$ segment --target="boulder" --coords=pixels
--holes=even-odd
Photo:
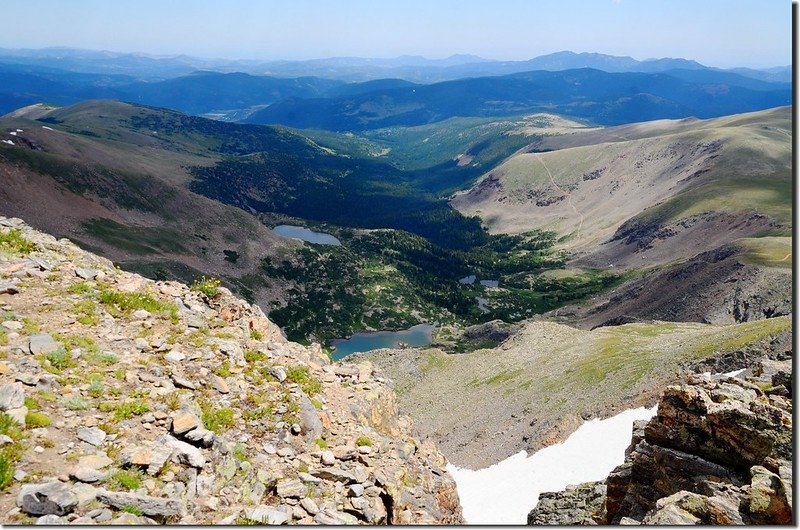
[[[6,411],[23,407],[25,395],[25,390],[22,383],[17,382],[0,386],[0,410]]]
[[[60,345],[59,343],[55,341],[51,335],[42,333],[44,334],[37,334],[30,337],[29,342],[29,349],[30,353],[35,355],[40,354],[46,354],[54,351],[58,349]]]
[[[185,510],[183,503],[176,499],[167,499],[125,492],[112,492],[104,490],[99,490],[97,496],[97,500],[104,504],[117,509],[121,509],[127,507],[132,507],[149,516],[172,516],[181,515]]]
[[[51,514],[61,516],[72,512],[78,504],[78,497],[70,490],[69,486],[61,482],[56,481],[40,484],[31,484],[22,486],[16,500],[17,505],[24,512],[33,515],[47,515]]]

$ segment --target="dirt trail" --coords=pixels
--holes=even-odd
[[[550,179],[552,185],[559,191],[567,196],[567,201],[569,205],[573,210],[579,217],[579,223],[578,227],[576,231],[576,238],[580,238],[580,232],[582,228],[584,220],[584,216],[574,205],[572,201],[571,194],[557,185],[548,167],[540,155],[536,154],[536,158],[542,165],[546,171]]]

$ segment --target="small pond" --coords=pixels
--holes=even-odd
[[[289,238],[298,239],[314,244],[341,246],[340,241],[333,235],[321,232],[316,232],[301,226],[287,225],[277,225],[272,231],[280,236]]]
[[[358,333],[347,339],[337,339],[332,341],[331,345],[335,348],[332,354],[333,360],[339,360],[353,353],[362,352],[383,348],[396,348],[402,343],[415,347],[421,347],[429,345],[432,341],[432,337],[436,327],[428,324],[420,324],[401,331],[383,331],[363,333]]]

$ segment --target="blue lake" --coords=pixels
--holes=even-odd
[[[333,340],[331,344],[335,349],[332,354],[333,360],[339,360],[353,353],[362,352],[383,348],[396,348],[402,343],[415,347],[428,346],[432,341],[432,336],[436,326],[425,324],[420,324],[403,331],[384,331],[355,334],[348,339],[341,339]]]
[[[337,238],[330,234],[320,232],[316,232],[303,227],[290,225],[279,225],[272,229],[279,236],[302,240],[314,244],[341,246],[341,243]]]

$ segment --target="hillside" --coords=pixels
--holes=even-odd
[[[628,271],[632,283],[595,304],[604,307],[576,308],[577,318],[592,326],[624,317],[729,322],[787,313],[790,304],[789,279],[791,248],[791,135],[790,108],[783,108],[710,120],[657,121],[545,138],[531,145],[529,152],[516,155],[482,177],[470,191],[454,196],[452,204],[466,215],[479,215],[491,233],[518,233],[533,229],[552,230],[564,236],[560,245],[571,252],[573,266]],[[746,305],[753,305],[748,317],[743,317]],[[680,296],[664,296],[677,288]]]
[[[156,279],[177,279],[188,283],[204,275],[217,277],[248,300],[259,303],[293,340],[322,342],[373,329],[401,329],[427,321],[467,325],[497,318],[517,320],[602,290],[615,281],[613,274],[569,274],[544,282],[540,293],[531,292],[520,271],[560,268],[564,259],[552,250],[553,235],[535,232],[521,236],[488,236],[476,218],[465,218],[432,191],[461,186],[527,143],[547,135],[574,133],[582,125],[552,116],[537,115],[511,120],[458,121],[420,130],[380,131],[382,139],[365,140],[395,152],[376,158],[351,146],[349,137],[326,134],[311,139],[288,129],[218,122],[159,109],[107,101],[91,101],[59,109],[40,105],[23,108],[0,120],[4,142],[0,144],[0,169],[11,185],[0,191],[6,214],[32,218],[38,228],[69,238],[125,267]],[[310,245],[275,236],[269,228],[281,223],[302,224],[336,235],[342,246]],[[481,310],[474,298],[486,295],[483,285],[461,285],[458,280],[473,273],[505,283],[491,311]]]
[[[677,380],[686,367],[711,367],[716,373],[742,368],[767,352],[782,353],[791,343],[791,316],[725,326],[691,323],[654,322],[605,327],[589,331],[551,322],[527,322],[499,346],[456,355],[447,354],[436,348],[422,349],[380,350],[356,355],[355,359],[365,359],[379,367],[395,382],[400,408],[414,419],[423,436],[430,437],[457,467],[473,469],[488,467],[522,450],[534,451],[562,440],[588,418],[609,416],[627,409],[653,404],[665,386]]]
[[[331,364],[317,345],[309,348],[288,342],[258,308],[236,298],[212,282],[190,288],[177,282],[156,282],[121,270],[68,242],[33,230],[19,220],[0,217],[0,307],[3,311],[0,332],[0,433],[3,439],[0,454],[0,506],[4,524],[150,524],[156,522],[179,524],[457,524],[463,521],[454,485],[444,468],[447,460],[430,444],[413,439],[410,420],[397,414],[392,392],[369,364]]]

